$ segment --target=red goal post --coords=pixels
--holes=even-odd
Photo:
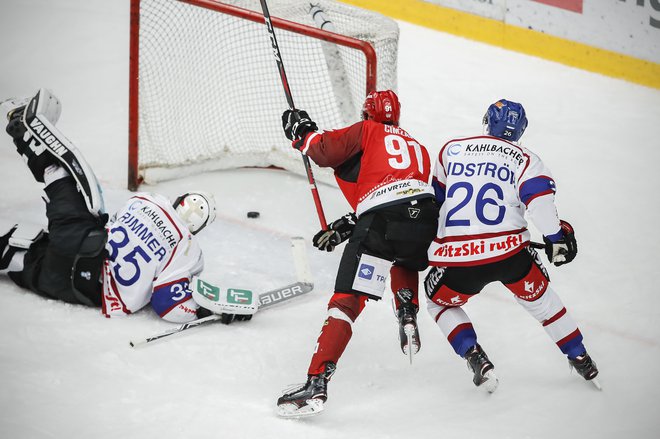
[[[278,166],[304,175],[299,156],[291,147],[281,131],[280,116],[287,106],[281,87],[262,13],[236,5],[260,6],[258,0],[227,0],[234,4],[211,0],[131,0],[129,110],[129,133],[128,188],[135,191],[143,181],[151,182],[209,170],[247,166]],[[365,95],[378,88],[396,88],[396,48],[399,33],[396,23],[377,14],[327,0],[312,3],[288,0],[270,0],[269,6],[294,97],[299,108],[306,109],[322,128],[336,128],[358,120],[360,106]],[[378,23],[371,32],[367,26],[377,19],[389,20],[387,26]],[[379,54],[389,70],[378,71]],[[317,7],[306,14],[300,8],[306,3],[305,9]],[[386,27],[385,36],[376,34]],[[280,18],[277,12],[293,17]],[[336,32],[326,31],[327,25]]]

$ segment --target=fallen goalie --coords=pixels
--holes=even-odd
[[[60,100],[47,89],[40,89],[34,96],[24,99],[11,99],[0,103],[2,115],[7,117],[6,131],[36,180],[44,185],[48,227],[10,223],[3,227],[0,223],[0,274],[6,275],[19,286],[46,298],[98,308],[105,317],[126,316],[150,306],[162,319],[175,323],[189,323],[204,318],[230,323],[235,320],[249,320],[258,308],[258,302],[249,299],[248,290],[232,290],[222,291],[199,278],[204,266],[203,254],[196,235],[214,221],[217,213],[213,194],[202,191],[187,192],[179,195],[174,202],[159,194],[139,193],[129,198],[111,218],[105,213],[101,187],[94,173],[78,149],[55,127],[61,112]]]

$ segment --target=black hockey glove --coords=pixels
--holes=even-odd
[[[286,110],[282,116],[282,124],[285,135],[289,140],[293,141],[303,139],[307,134],[318,130],[317,124],[311,120],[307,112],[303,110]]]
[[[335,247],[349,238],[353,233],[357,220],[357,218],[355,214],[351,212],[343,216],[329,225],[328,230],[321,230],[312,238],[313,245],[320,250],[324,250],[329,252],[333,251]]]
[[[551,263],[557,266],[569,263],[576,257],[578,249],[573,227],[567,222],[563,220],[560,220],[560,226],[563,233],[563,237],[557,241],[553,242],[544,236],[545,249],[546,255]]]
[[[224,324],[229,324],[233,322],[234,321],[247,321],[251,320],[252,316],[252,314],[247,315],[233,314],[222,313],[220,321]]]
[[[199,319],[207,317],[213,314],[213,312],[201,306],[200,305],[196,311],[196,315],[197,319]]]

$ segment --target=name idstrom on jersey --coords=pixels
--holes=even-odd
[[[443,147],[438,157],[432,182],[437,200],[441,206],[438,233],[429,250],[430,264],[440,266],[473,265],[500,260],[524,247],[529,241],[530,235],[525,214],[532,204],[548,204],[550,209],[537,209],[532,219],[542,232],[551,230],[556,233],[559,224],[554,205],[555,184],[549,171],[538,157],[527,149],[497,138],[486,136],[452,140]]]

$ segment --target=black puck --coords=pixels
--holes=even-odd
[[[250,218],[258,218],[260,215],[260,213],[256,211],[251,211],[247,213],[247,217]]]

